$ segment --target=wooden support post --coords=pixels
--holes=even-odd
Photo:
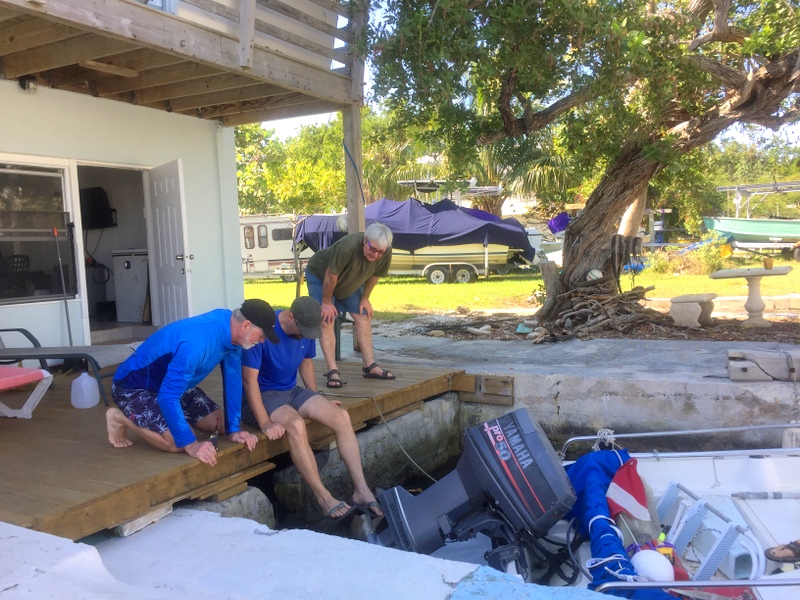
[[[240,0],[239,31],[239,65],[246,68],[252,68],[253,64],[254,35],[255,29],[255,20],[256,0]]]

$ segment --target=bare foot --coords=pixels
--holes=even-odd
[[[110,407],[106,412],[106,419],[109,443],[116,448],[123,448],[133,445],[133,442],[129,440],[126,434],[128,426],[128,420],[119,408]]]

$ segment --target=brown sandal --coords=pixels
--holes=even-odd
[[[334,369],[324,374],[327,380],[326,386],[329,388],[333,388],[337,389],[348,383],[341,380],[339,370]]]
[[[396,376],[386,369],[383,369],[377,362],[373,362],[372,364],[367,367],[363,367],[364,378],[376,379],[391,380],[396,379]],[[377,374],[372,373],[372,370],[376,368],[381,369],[381,373]]]

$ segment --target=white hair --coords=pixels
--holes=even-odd
[[[392,231],[385,225],[379,222],[374,222],[365,229],[364,236],[369,242],[375,242],[376,245],[381,248],[388,248],[392,245],[393,236]]]

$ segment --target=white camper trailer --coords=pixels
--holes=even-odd
[[[293,221],[291,216],[248,215],[240,217],[240,244],[242,256],[242,266],[245,277],[280,277],[285,281],[294,281],[296,277],[294,258],[292,247]],[[314,253],[307,247],[300,255],[303,269],[307,261]]]

